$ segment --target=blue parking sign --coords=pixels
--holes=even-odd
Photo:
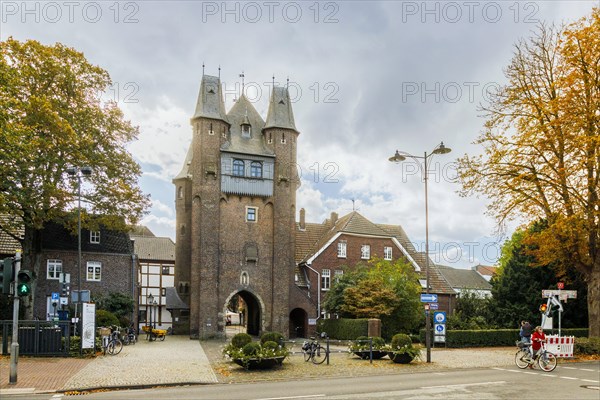
[[[53,300],[57,300],[58,302],[59,298],[59,293],[57,292],[52,292],[51,299]]]

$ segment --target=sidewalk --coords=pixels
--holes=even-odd
[[[92,359],[62,358],[38,358],[20,357],[17,369],[17,385],[9,385],[10,357],[0,358],[0,397],[4,394],[76,391],[88,389],[105,388],[143,387],[151,385],[204,384],[217,383],[217,378],[199,341],[182,336],[169,336],[163,341],[150,342],[143,340],[146,336],[140,336],[140,341],[134,345],[124,346],[122,352],[115,356],[102,356]]]

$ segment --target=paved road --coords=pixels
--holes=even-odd
[[[368,400],[373,399],[462,399],[466,400],[537,399],[551,400],[556,399],[599,400],[600,362],[593,363],[572,363],[567,366],[559,366],[554,372],[548,373],[537,371],[522,371],[515,367],[450,370],[435,372],[348,378],[335,378],[280,382],[265,382],[250,384],[208,385],[102,393],[92,393],[85,396],[87,400],[124,399],[139,400],[155,399],[168,400],[172,399],[249,400],[297,400],[324,399],[329,400],[352,399]],[[47,395],[36,399],[57,399],[61,395]]]

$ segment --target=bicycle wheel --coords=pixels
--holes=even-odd
[[[324,362],[326,358],[326,349],[319,345],[315,348],[312,359],[313,364],[320,364]]]
[[[557,359],[556,357],[553,353],[547,352],[546,353],[539,356],[538,359],[538,364],[540,368],[541,369],[546,372],[550,372],[554,370],[556,368],[557,364]]]
[[[529,364],[529,362],[525,359],[530,356],[529,352],[522,350],[518,350],[515,356],[515,364],[516,364],[518,368],[523,369],[527,368]]]
[[[116,355],[120,353],[122,351],[123,347],[123,343],[118,339],[116,339],[111,342],[113,345],[113,351],[112,355]]]
[[[160,335],[159,338],[160,341],[164,341],[166,337],[166,335]]]
[[[115,347],[114,341],[110,341],[105,348],[105,354],[114,355]]]
[[[304,361],[307,362],[312,358],[312,349],[307,349],[309,350],[303,350]]]

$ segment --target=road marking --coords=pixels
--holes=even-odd
[[[575,370],[579,368],[571,367],[562,367],[560,368],[566,369],[570,369]]]
[[[464,384],[446,385],[433,386],[429,386],[421,387],[421,389],[425,389],[446,388],[459,388],[472,386],[487,385],[505,384],[507,382],[505,381],[494,381],[490,382],[468,383]]]
[[[597,371],[593,369],[586,369],[582,368],[580,370],[582,371],[595,372]]]
[[[560,376],[559,378],[563,379],[572,380],[579,380],[579,378],[571,377]]]
[[[587,382],[594,383],[598,383],[596,384],[600,383],[600,381],[596,380],[582,379],[581,379],[582,381]]]
[[[293,396],[285,397],[281,397],[267,398],[255,399],[258,400],[282,400],[299,399],[303,399],[320,397],[324,397],[327,395],[323,394],[317,394],[313,395]]]

